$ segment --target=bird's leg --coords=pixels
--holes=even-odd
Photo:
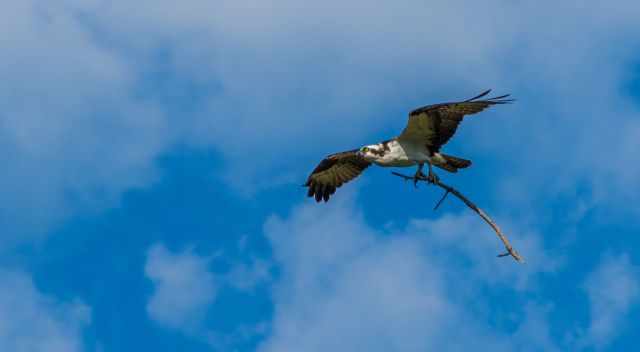
[[[431,163],[428,163],[429,172],[427,177],[426,177],[428,182],[431,183],[436,183],[439,181],[439,177],[433,172],[433,168]]]
[[[422,170],[424,165],[423,163],[419,163],[418,166],[418,168],[415,174],[413,179],[414,183],[414,187],[418,188],[417,187],[417,184],[420,179],[424,179],[426,177],[423,173]]]

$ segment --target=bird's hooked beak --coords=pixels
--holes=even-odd
[[[362,151],[358,150],[356,153],[357,157],[362,158],[364,158],[364,153]]]

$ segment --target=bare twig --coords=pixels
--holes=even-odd
[[[471,209],[477,213],[485,222],[489,224],[503,243],[507,251],[507,253],[499,254],[498,257],[512,256],[517,262],[523,263],[524,259],[520,255],[511,245],[506,237],[497,225],[486,213],[453,187],[450,186],[443,183],[438,179],[433,180],[423,176],[409,176],[395,172],[391,173],[406,180],[417,180],[422,181],[436,185],[444,189],[445,193],[433,209],[436,210],[444,200],[449,193],[453,194],[467,205]]]
[[[450,193],[449,190],[446,190],[445,192],[434,208],[433,211],[437,210],[438,208],[443,202],[449,193]]]

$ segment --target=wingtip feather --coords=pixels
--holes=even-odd
[[[487,100],[496,100],[505,98],[510,96],[512,94],[504,94],[506,95],[497,96],[497,97],[490,98]]]
[[[487,89],[487,90],[476,96],[467,100],[466,101],[466,102],[470,102],[483,97],[490,93],[493,90],[491,89]]]
[[[498,96],[487,99],[486,102],[490,103],[491,104],[509,104],[516,101],[515,99],[504,99],[511,96],[511,94],[507,94],[499,96]]]
[[[487,99],[482,101],[488,102],[492,104],[504,104],[511,103],[517,101],[514,99],[504,99],[511,96],[511,94],[507,94],[503,95],[490,98]],[[465,102],[472,102],[477,100],[489,94],[492,90],[493,89],[487,89],[480,94],[472,98],[466,100]]]

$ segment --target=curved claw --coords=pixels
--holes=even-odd
[[[413,178],[414,187],[417,188],[418,188],[417,185],[420,180],[424,180],[425,176],[426,177],[423,172],[422,174],[420,168],[415,174]]]
[[[417,186],[417,183],[421,180],[425,180],[427,177],[424,173],[419,170],[419,171],[415,174],[413,179],[415,188],[419,188]]]

